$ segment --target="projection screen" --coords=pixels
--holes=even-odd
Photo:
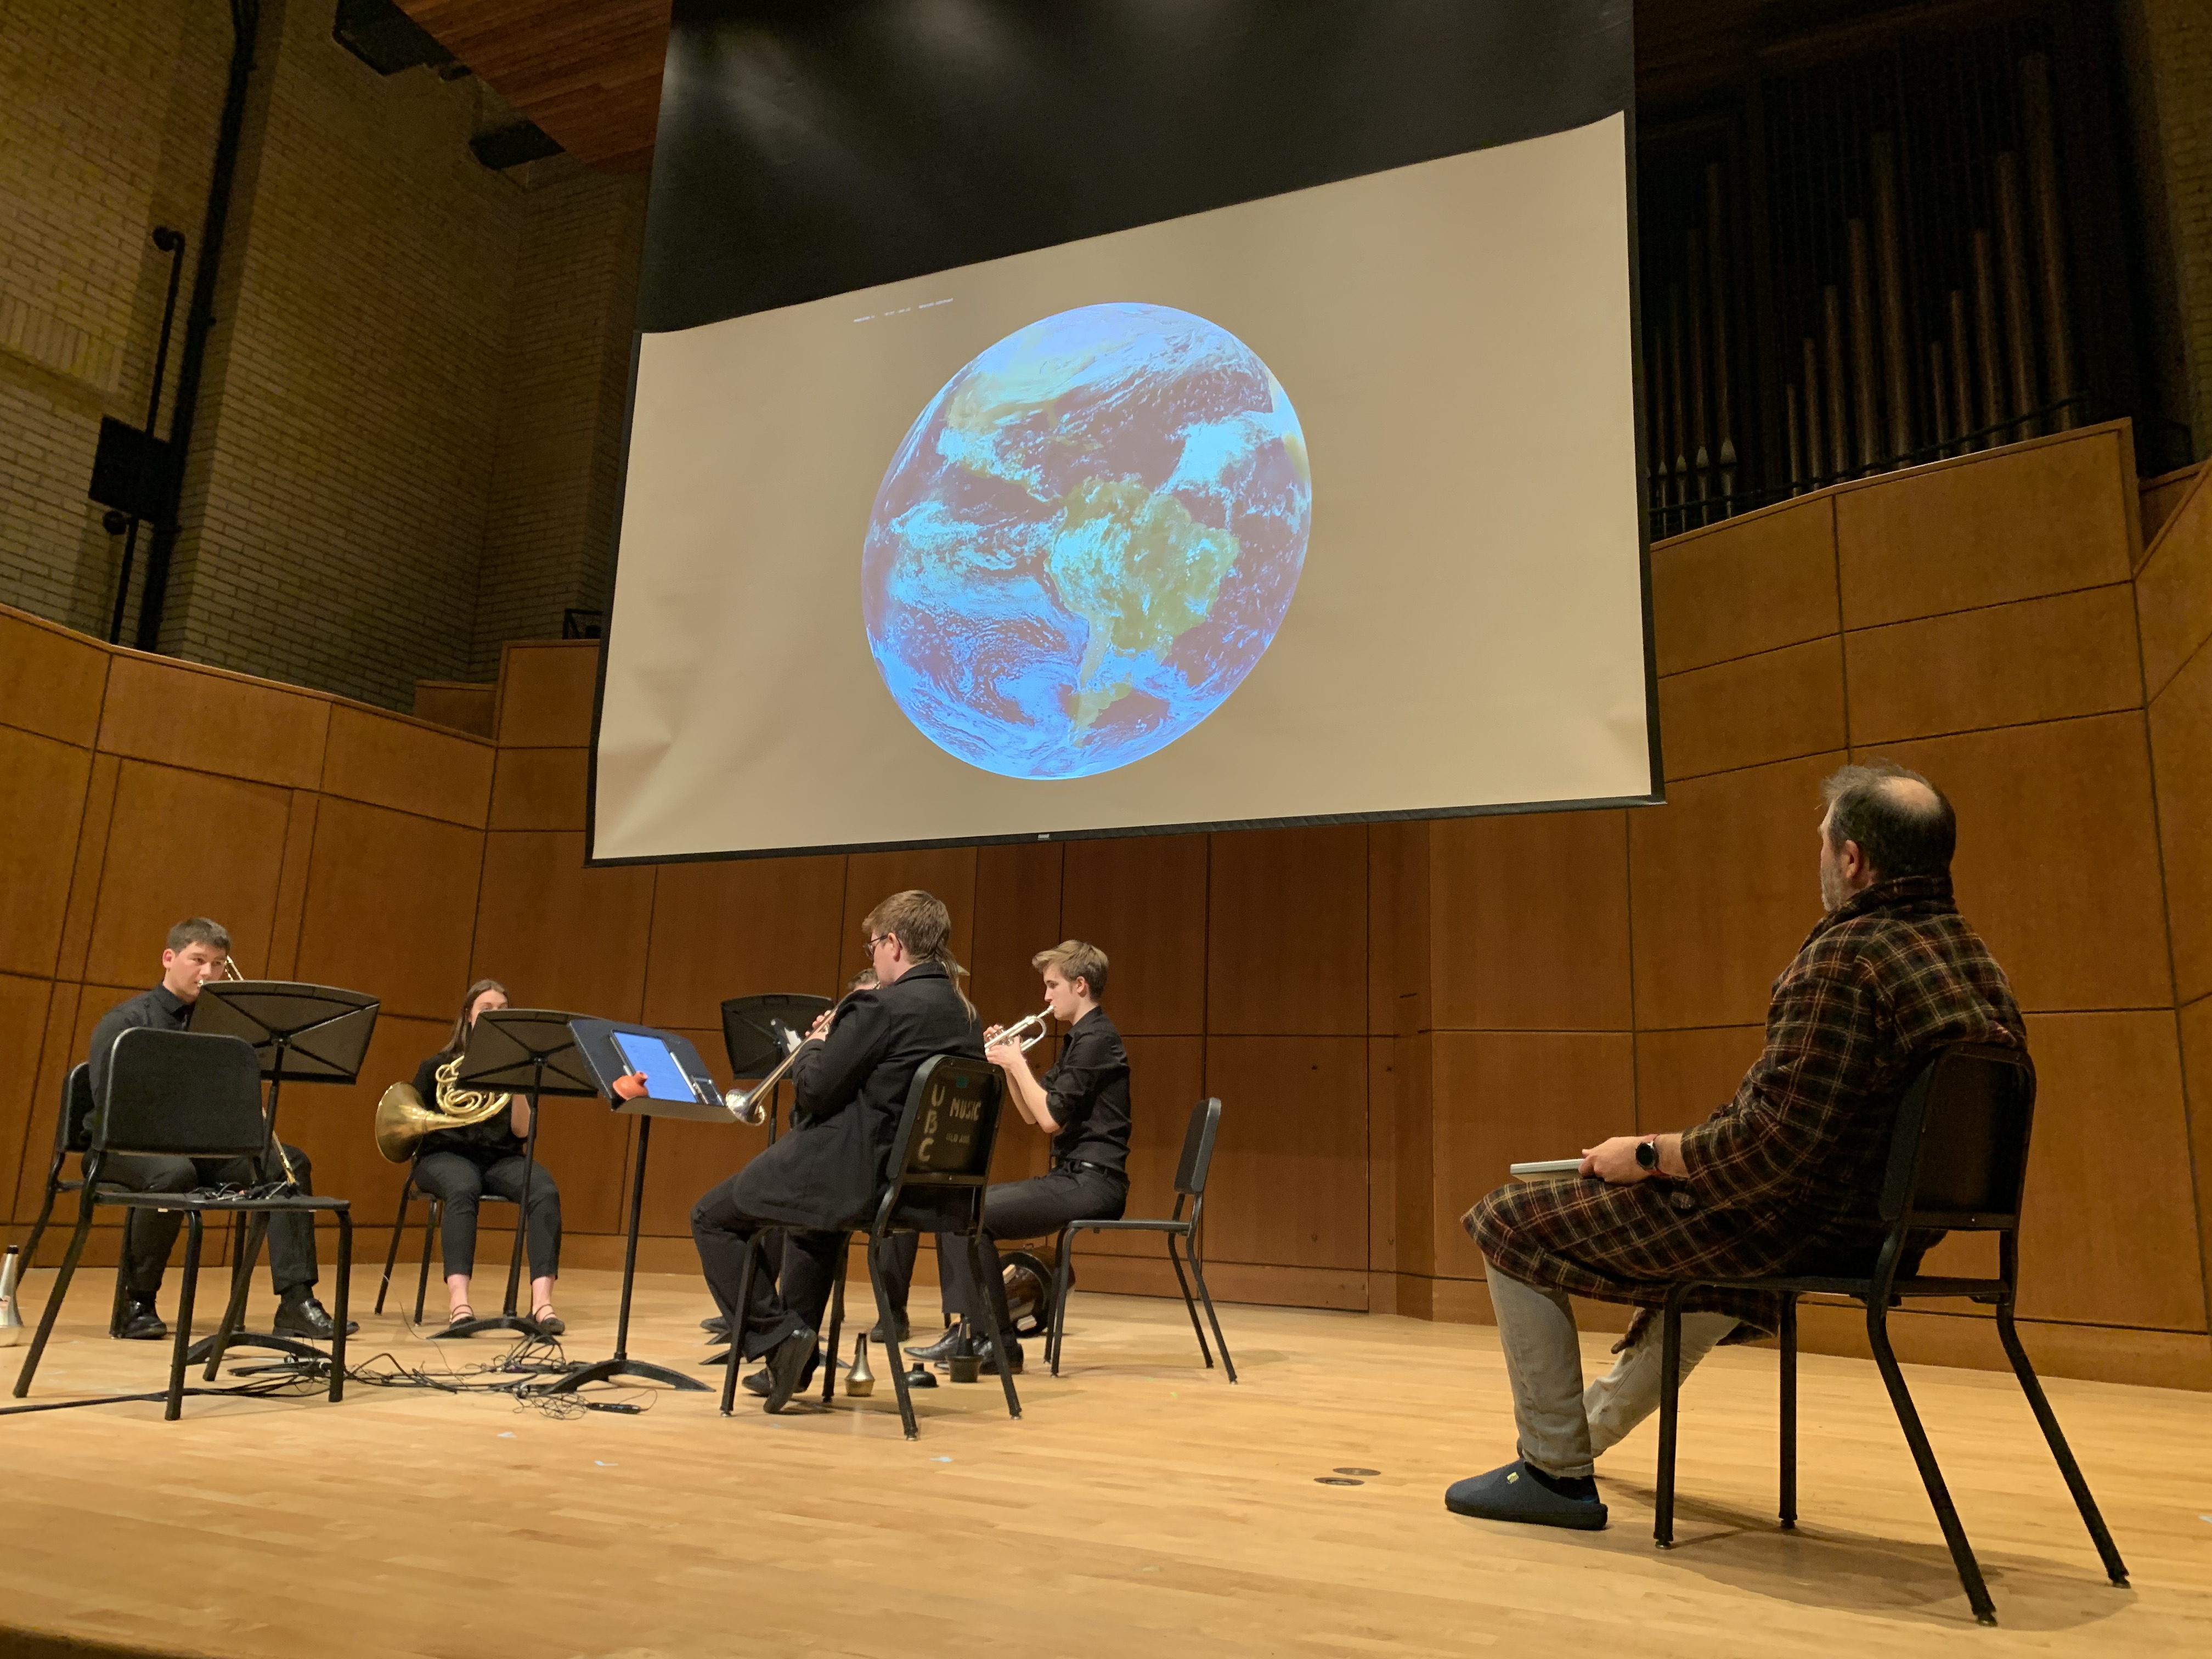
[[[594,861],[1036,838],[1644,800],[1657,794],[1634,416],[1627,114],[1620,110],[1559,130],[682,327],[639,334],[613,602],[603,665],[592,791]]]

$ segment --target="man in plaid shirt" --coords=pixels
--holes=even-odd
[[[1772,988],[1764,1050],[1731,1100],[1705,1122],[1680,1133],[1616,1137],[1585,1152],[1577,1177],[1501,1188],[1471,1209],[1464,1222],[1486,1260],[1488,1284],[1513,1394],[1520,1458],[1452,1486],[1446,1507],[1462,1515],[1589,1529],[1606,1525],[1592,1462],[1657,1407],[1662,1347],[1650,1311],[1662,1304],[1668,1282],[1692,1277],[1868,1270],[1882,1233],[1875,1212],[1898,1096],[1913,1073],[1937,1048],[1964,1042],[2024,1045],[2024,1025],[2003,972],[1954,905],[1949,874],[1956,825],[1948,799],[1919,775],[1883,763],[1844,768],[1826,781],[1819,860],[1825,915]],[[1692,1294],[1682,1325],[1683,1372],[1730,1334],[1771,1331],[1779,1315],[1775,1297],[1713,1290]],[[1570,1294],[1638,1306],[1613,1372],[1584,1389]]]

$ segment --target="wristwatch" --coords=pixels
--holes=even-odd
[[[1639,1167],[1647,1171],[1656,1171],[1659,1164],[1659,1155],[1655,1136],[1646,1138],[1638,1143],[1635,1153],[1636,1161]]]

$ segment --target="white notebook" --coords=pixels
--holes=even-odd
[[[1509,1166],[1509,1172],[1516,1180],[1530,1181],[1575,1176],[1578,1172],[1583,1163],[1580,1158],[1516,1163]]]

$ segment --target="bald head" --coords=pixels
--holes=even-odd
[[[1948,799],[1924,777],[1887,761],[1843,768],[1826,781],[1822,790],[1827,809],[1823,822],[1823,893],[1832,909],[1838,903],[1831,872],[1841,877],[1844,896],[1877,881],[1920,875],[1948,874],[1955,846],[1955,817]]]

